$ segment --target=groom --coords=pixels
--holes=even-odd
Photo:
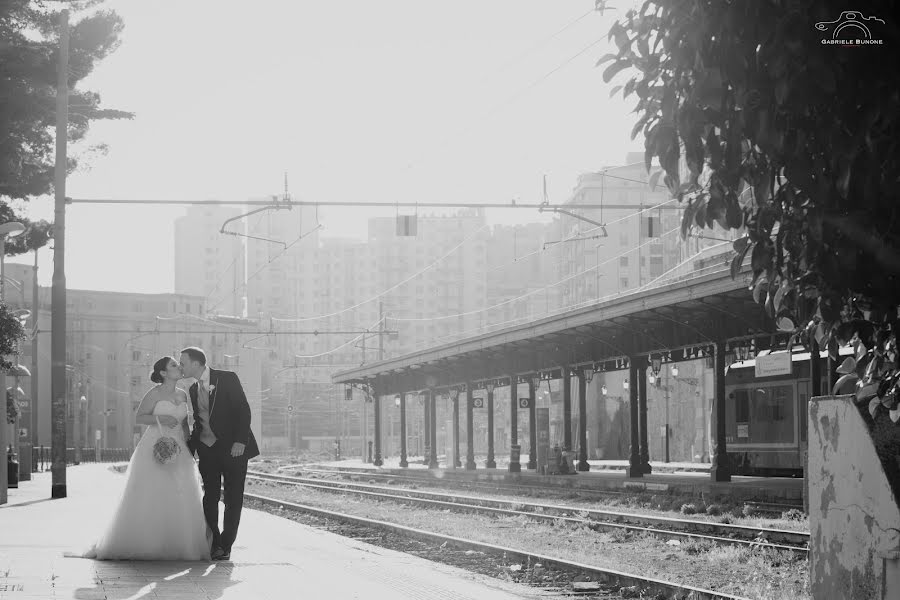
[[[205,352],[197,347],[188,347],[181,351],[180,364],[184,377],[198,380],[189,389],[194,418],[194,426],[188,444],[191,452],[199,454],[199,467],[204,489],[203,506],[205,518],[213,534],[211,554],[212,560],[230,560],[231,549],[236,537],[240,519],[248,460],[260,454],[250,426],[251,412],[238,376],[233,372],[208,368]],[[220,534],[218,524],[218,509],[224,479],[224,526]]]

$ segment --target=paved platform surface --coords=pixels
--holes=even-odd
[[[88,545],[102,527],[124,479],[104,465],[83,465],[68,469],[68,499],[50,500],[50,473],[40,473],[17,489],[10,490],[10,504],[0,506],[0,599],[148,600],[157,598],[173,600],[207,600],[230,599],[252,600],[292,598],[326,599],[365,598],[456,600],[513,600],[519,598],[548,598],[546,594],[334,535],[258,511],[244,509],[240,533],[229,562],[190,562],[95,561],[64,556]],[[167,501],[161,490],[160,502]]]
[[[730,482],[711,482],[708,468],[698,471],[656,472],[657,466],[671,467],[672,463],[650,463],[655,470],[653,474],[637,478],[629,478],[616,464],[606,465],[600,461],[589,461],[592,470],[572,475],[542,475],[523,468],[520,474],[510,474],[505,468],[491,469],[483,468],[483,461],[477,461],[479,467],[473,471],[467,471],[463,468],[449,469],[442,463],[436,475],[451,481],[455,478],[483,480],[511,481],[578,489],[617,489],[636,488],[648,491],[675,491],[700,497],[709,494],[729,495],[738,499],[778,503],[801,503],[805,478],[792,478],[733,476]],[[319,463],[324,466],[348,470],[379,470],[396,474],[412,470],[418,475],[424,476],[429,471],[420,459],[410,459],[408,469],[400,469],[398,458],[391,457],[384,460],[384,465],[380,467],[354,459]]]

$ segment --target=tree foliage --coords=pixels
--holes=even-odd
[[[24,337],[25,333],[24,328],[19,318],[11,312],[6,304],[0,303],[0,371],[5,371],[12,367],[12,363],[4,357],[16,353],[18,340]]]
[[[0,210],[0,222],[15,220],[25,223],[30,233],[9,242],[9,252],[15,254],[45,244],[50,227],[45,222],[31,223],[10,207],[10,202],[29,199],[52,192],[55,161],[56,90],[59,49],[58,21],[62,3],[38,0],[5,0],[0,3]],[[97,92],[78,89],[78,84],[91,73],[97,64],[117,48],[123,27],[122,19],[113,12],[99,9],[96,0],[85,0],[65,3],[71,12],[69,67],[69,116],[68,139],[71,144],[84,139],[92,122],[101,119],[131,118],[131,113],[103,108]],[[67,171],[71,172],[78,167],[78,157],[69,155]]]
[[[834,27],[818,26],[844,17],[846,6],[837,1],[783,0],[728,2],[717,0],[650,0],[615,24],[608,34],[619,50],[601,59],[605,82],[624,72],[633,76],[611,92],[636,97],[638,119],[631,135],[644,132],[646,167],[656,158],[665,172],[664,183],[686,205],[682,233],[716,224],[747,233],[734,244],[733,274],[738,273],[748,258],[754,275],[753,294],[783,330],[795,331],[804,342],[816,341],[837,359],[839,343],[852,343],[858,354],[842,366],[844,372],[855,371],[858,401],[870,403],[871,412],[886,406],[895,421],[900,420],[900,366],[896,343],[900,295],[900,207],[897,190],[900,167],[900,82],[893,71],[900,58],[900,37],[889,2],[865,2],[865,11],[853,11],[882,43],[852,47],[829,43]],[[838,37],[862,37],[860,28],[851,27]]]

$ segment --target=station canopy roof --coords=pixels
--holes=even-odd
[[[335,384],[369,384],[381,395],[409,393],[429,389],[441,389],[467,383],[477,388],[492,380],[496,385],[508,385],[510,377],[542,375],[546,378],[560,378],[563,367],[590,366],[598,371],[627,368],[627,359],[662,354],[668,360],[681,360],[710,355],[715,342],[772,336],[777,330],[762,306],[754,302],[749,287],[753,277],[747,269],[735,278],[726,270],[624,295],[541,319],[428,349],[338,372],[332,378]]]

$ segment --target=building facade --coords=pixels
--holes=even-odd
[[[243,347],[259,326],[257,322],[236,318],[208,318],[200,316],[206,309],[204,297],[176,294],[138,294],[69,289],[67,293],[66,365],[67,369],[67,440],[71,448],[76,442],[92,448],[96,440],[104,448],[132,448],[143,431],[134,421],[134,414],[142,398],[153,385],[148,378],[156,359],[166,355],[177,357],[183,347],[195,345],[206,350],[210,366],[237,371],[251,407],[253,434],[260,437],[262,414],[261,359],[255,351]],[[20,346],[19,361],[33,371],[35,351],[37,358],[38,395],[33,399],[30,382],[19,382],[29,399],[29,409],[37,411],[37,443],[50,444],[51,363],[50,358],[51,289],[39,286],[38,311],[32,305],[31,294],[7,294],[7,303],[13,308],[25,308],[37,315],[37,337],[23,340]],[[7,264],[7,277],[24,284],[26,291],[33,285],[33,268],[27,265]],[[181,384],[186,388],[192,382],[186,381]]]
[[[240,221],[225,223],[241,214],[239,210],[218,206],[190,206],[186,215],[175,220],[175,242],[174,293],[202,297],[212,313],[241,316],[245,314],[245,292],[242,286],[246,278],[245,269],[246,263],[244,238],[220,233],[223,226],[229,231],[244,232],[245,224]]]

